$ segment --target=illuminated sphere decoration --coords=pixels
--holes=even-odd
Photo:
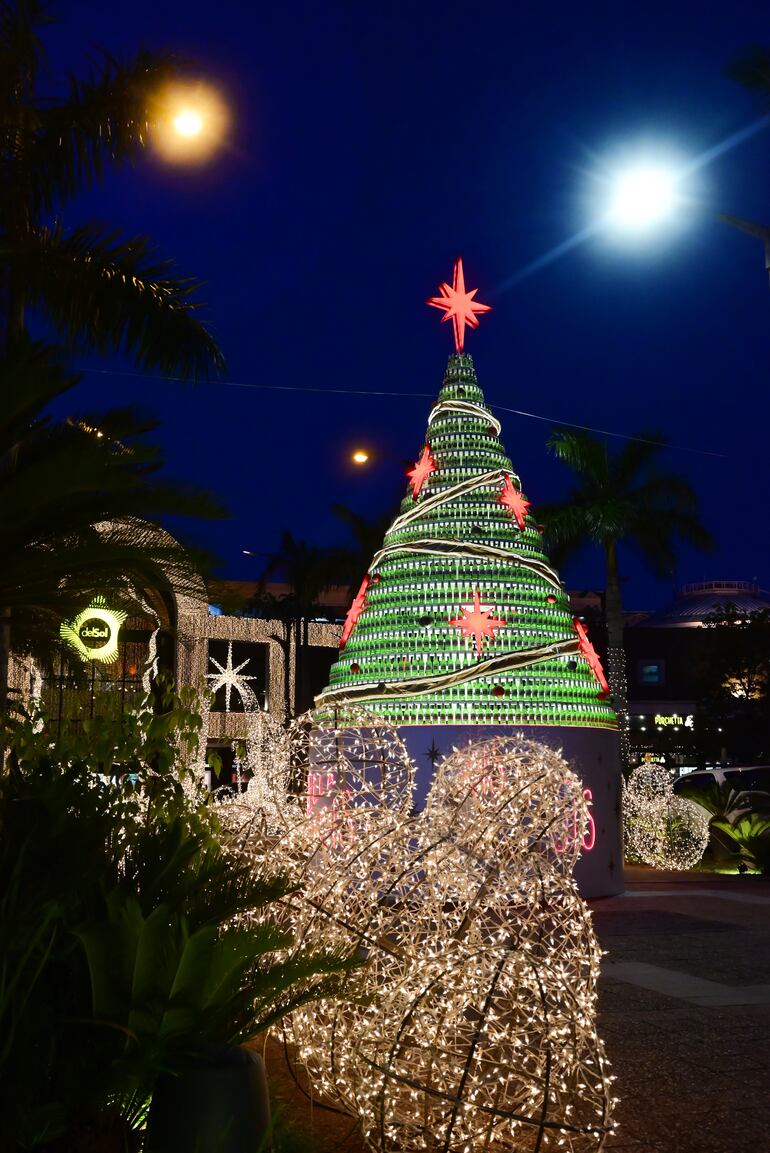
[[[265,816],[247,810],[264,806],[264,790],[227,802],[223,822],[255,864],[278,860],[302,889],[284,903],[298,949],[359,949],[368,962],[349,974],[343,995],[296,1010],[283,1024],[293,1062],[308,1075],[315,1094],[359,1119],[366,1142],[373,1150],[532,1151],[555,1148],[584,1152],[598,1150],[612,1127],[611,1077],[595,1027],[596,991],[600,952],[587,910],[570,876],[588,816],[580,783],[555,751],[522,738],[500,737],[462,747],[440,763],[426,809],[413,815],[411,764],[397,732],[375,717],[326,709],[300,717],[266,769],[277,786],[293,790]]]
[[[684,870],[694,868],[701,861],[709,839],[709,814],[697,804],[675,794],[673,790],[673,773],[661,765],[640,765],[632,772],[624,788],[624,835],[626,858],[661,869]]]

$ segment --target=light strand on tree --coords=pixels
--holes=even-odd
[[[499,435],[502,428],[500,421],[488,410],[480,405],[470,401],[458,399],[440,401],[433,408],[428,417],[428,427],[439,416],[447,412],[476,416],[486,421],[489,427],[494,430],[495,435]]]
[[[607,648],[607,669],[608,679],[612,692],[613,705],[617,716],[619,733],[621,765],[624,769],[629,769],[631,758],[630,727],[626,665],[626,657],[624,649],[613,646]]]
[[[376,553],[370,565],[369,574],[374,573],[383,561],[391,556],[413,554],[465,560],[478,558],[496,560],[517,565],[544,578],[555,589],[562,591],[561,583],[556,571],[543,561],[516,551],[480,542],[465,542],[437,537],[392,544],[385,546]]]
[[[433,512],[443,505],[483,488],[497,486],[504,480],[505,476],[511,474],[511,470],[500,468],[486,472],[481,475],[469,478],[426,498],[396,517],[389,531],[393,534],[416,520],[424,519],[426,515]]]
[[[529,667],[555,658],[579,653],[579,643],[576,639],[563,641],[536,649],[527,649],[519,652],[505,653],[478,660],[475,664],[447,673],[412,679],[351,686],[341,689],[326,688],[315,698],[319,705],[331,705],[402,696],[421,695],[474,680],[481,676],[497,675],[515,670]]]

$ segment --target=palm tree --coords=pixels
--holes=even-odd
[[[260,585],[252,606],[284,622],[285,636],[281,641],[285,658],[285,712],[288,720],[291,708],[290,670],[292,648],[294,653],[295,682],[299,687],[299,694],[304,700],[307,696],[307,670],[302,655],[308,644],[308,619],[318,614],[320,595],[337,582],[344,565],[341,554],[334,550],[319,547],[295,538],[290,531],[282,533],[280,546],[268,559],[260,578]],[[281,598],[265,593],[265,583],[274,575],[281,575],[292,591]]]
[[[397,510],[384,513],[369,519],[357,513],[344,504],[336,503],[331,506],[334,514],[349,526],[353,540],[353,547],[340,552],[339,557],[340,575],[344,575],[351,588],[356,590],[367,571],[375,554],[382,546],[385,535],[395,517]]]
[[[55,648],[60,623],[72,611],[84,607],[96,593],[110,595],[136,610],[158,594],[188,592],[199,589],[202,558],[182,547],[150,519],[165,514],[200,516],[220,515],[219,507],[204,494],[159,480],[155,475],[163,462],[157,449],[145,441],[154,426],[127,409],[56,422],[42,413],[51,398],[74,384],[46,347],[22,342],[0,365],[0,394],[6,398],[0,410],[0,604],[6,606],[15,652],[31,652],[44,661]]]
[[[0,0],[0,357],[10,357],[2,374],[7,383],[18,373],[12,357],[24,345],[29,314],[38,312],[67,348],[123,352],[142,366],[189,377],[205,376],[222,368],[222,356],[213,338],[198,318],[197,282],[171,277],[169,263],[159,260],[146,237],[126,238],[102,225],[90,224],[66,231],[60,213],[77,194],[99,181],[105,169],[133,161],[145,148],[160,88],[176,71],[171,58],[144,53],[125,66],[108,57],[85,79],[70,77],[66,96],[53,99],[39,90],[44,54],[41,33],[50,20],[47,6],[39,0]],[[0,713],[5,708],[12,603],[0,599]],[[116,524],[121,516],[111,511],[104,490],[101,505],[104,518]],[[59,371],[46,386],[57,392],[69,387]],[[35,452],[55,442],[49,437],[36,436]],[[6,386],[0,393],[6,405],[10,393]]]
[[[564,502],[539,510],[546,529],[546,543],[559,564],[585,544],[601,547],[606,559],[605,615],[608,640],[608,679],[619,720],[625,760],[628,723],[628,708],[623,630],[622,577],[619,564],[618,545],[635,552],[657,576],[667,576],[674,572],[676,543],[684,542],[705,550],[713,547],[713,538],[698,518],[696,494],[685,478],[663,470],[659,462],[664,445],[654,432],[629,441],[619,450],[611,454],[605,440],[580,431],[555,431],[548,443],[553,454],[571,469],[575,480]]]
[[[117,231],[93,223],[67,232],[61,223],[60,212],[76,195],[99,180],[105,170],[136,159],[146,145],[160,88],[176,71],[171,58],[144,53],[125,66],[107,57],[87,80],[70,77],[66,98],[52,98],[38,91],[44,49],[39,35],[49,19],[47,6],[37,0],[0,0],[0,297],[3,301],[2,329],[6,348],[23,334],[29,308],[40,309],[68,344],[80,344],[99,351],[122,350],[142,365],[193,377],[218,369],[223,361],[216,343],[197,317],[196,281],[169,277],[170,265],[157,259],[146,237],[123,239]]]

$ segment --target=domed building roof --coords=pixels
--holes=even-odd
[[[708,581],[687,584],[683,586],[673,603],[668,609],[655,613],[639,622],[641,627],[652,628],[696,627],[702,624],[705,617],[714,612],[717,606],[729,603],[735,606],[739,612],[747,613],[770,609],[770,594],[761,589],[757,583],[746,581]]]

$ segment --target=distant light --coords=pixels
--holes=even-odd
[[[185,109],[176,116],[173,121],[173,125],[176,132],[185,137],[194,137],[201,133],[204,124],[202,116],[194,110],[190,109]]]
[[[678,179],[674,170],[665,167],[643,164],[621,171],[614,179],[612,183],[608,216],[608,222],[614,227],[632,231],[645,230],[660,223],[671,215],[678,203],[677,187]]]
[[[368,462],[369,458],[369,454],[363,450],[358,450],[352,454],[352,461],[358,465],[362,465]]]

